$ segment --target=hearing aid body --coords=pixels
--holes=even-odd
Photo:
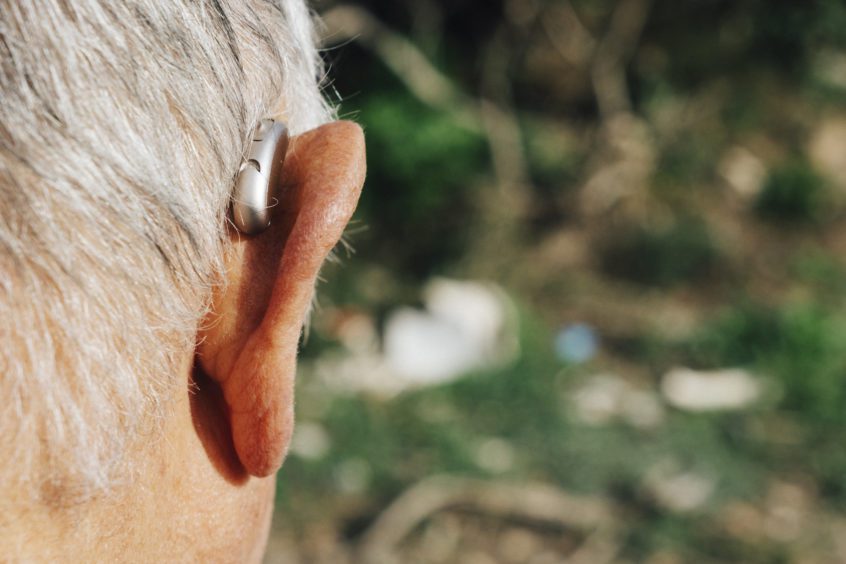
[[[270,119],[264,119],[258,125],[254,133],[247,159],[241,166],[232,196],[231,211],[231,219],[238,230],[245,234],[252,235],[260,233],[270,225],[271,209],[276,203],[280,177],[289,141],[288,129],[284,123]]]

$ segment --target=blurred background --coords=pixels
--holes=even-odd
[[[324,278],[298,376],[297,427],[291,453],[280,475],[277,508],[267,561],[293,563],[417,562],[421,563],[846,562],[846,221],[846,5],[839,0],[450,0],[323,0],[314,7],[323,15],[329,97],[367,132],[369,175],[358,213]]]

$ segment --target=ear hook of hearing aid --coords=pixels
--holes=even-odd
[[[253,134],[252,141],[247,158],[240,168],[231,199],[231,218],[238,231],[248,235],[254,235],[262,232],[270,225],[271,208],[275,205],[280,175],[283,165],[289,141],[288,129],[284,123],[270,119],[260,121]]]

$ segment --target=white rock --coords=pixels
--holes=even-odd
[[[677,464],[672,461],[666,460],[659,463],[648,472],[645,481],[645,487],[656,502],[665,509],[678,513],[687,513],[701,508],[710,498],[715,491],[716,485],[711,478],[692,471],[680,471]]]
[[[664,408],[658,397],[650,391],[639,390],[617,376],[609,374],[600,374],[590,378],[572,394],[572,403],[579,421],[589,425],[604,425],[620,419],[634,427],[643,429],[654,428],[664,421]]]
[[[642,429],[651,429],[657,427],[663,423],[665,416],[665,409],[659,398],[654,393],[645,391],[636,390],[632,390],[624,396],[621,407],[621,418],[634,427]]]
[[[353,314],[345,316],[338,324],[336,331],[338,340],[349,350],[354,353],[370,353],[378,350],[378,335],[374,319],[368,314],[358,312]]]
[[[517,316],[507,295],[494,284],[434,278],[424,289],[424,309],[402,307],[391,312],[386,320],[380,347],[376,336],[375,323],[371,317],[364,315],[348,315],[336,330],[346,350],[341,353],[327,353],[309,365],[322,383],[333,390],[357,393],[366,392],[385,398],[391,397],[407,389],[440,384],[474,371],[499,365],[510,361],[518,354]]]
[[[572,394],[572,399],[577,417],[584,423],[591,425],[602,425],[610,422],[620,413],[621,400],[626,391],[627,384],[617,376],[601,374],[592,377]]]
[[[510,443],[500,438],[493,437],[482,441],[477,449],[475,455],[476,463],[482,468],[493,473],[500,473],[508,471],[514,466],[515,456],[514,449]]]
[[[349,494],[356,494],[364,492],[369,486],[372,478],[372,470],[370,464],[366,461],[360,458],[351,458],[340,463],[334,472],[334,477],[336,485],[339,491]]]
[[[710,371],[698,371],[681,367],[670,370],[662,379],[661,390],[668,403],[679,409],[696,412],[744,409],[761,397],[761,381],[744,369],[729,369]]]
[[[472,341],[472,338],[462,334],[461,329],[448,320],[434,316],[429,313],[408,308],[403,308],[393,312],[386,322],[385,330],[384,353],[389,366],[404,379],[419,384],[430,384],[447,380],[459,373],[470,370],[480,362],[480,352]]]
[[[408,308],[401,308],[393,312],[386,321],[383,348],[387,367],[401,379],[413,386],[437,384],[449,380],[471,371],[494,365],[509,359],[516,353],[516,336],[509,306],[503,294],[494,287],[483,283],[435,279],[424,290],[425,311]]]
[[[424,302],[428,311],[435,317],[449,322],[461,332],[465,339],[472,343],[479,351],[490,355],[494,355],[507,324],[509,315],[503,302],[503,293],[491,285],[478,282],[452,280],[441,278],[435,278],[424,288]]]
[[[313,460],[319,459],[325,456],[331,445],[331,441],[329,435],[321,425],[315,423],[305,422],[301,422],[296,424],[293,437],[291,441],[290,452],[294,455],[304,459]]]
[[[765,180],[767,171],[762,161],[747,149],[741,146],[735,146],[730,149],[721,160],[718,168],[720,175],[739,197],[745,200],[751,200],[759,194]]]
[[[808,148],[808,153],[814,166],[838,187],[842,190],[846,189],[846,156],[843,149],[846,142],[846,117],[840,116],[826,119],[812,133]]]

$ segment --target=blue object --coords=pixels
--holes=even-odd
[[[554,346],[556,356],[562,361],[573,364],[580,364],[588,361],[595,357],[597,353],[599,345],[599,339],[594,329],[588,325],[581,323],[575,323],[567,326],[558,331],[555,337]]]

